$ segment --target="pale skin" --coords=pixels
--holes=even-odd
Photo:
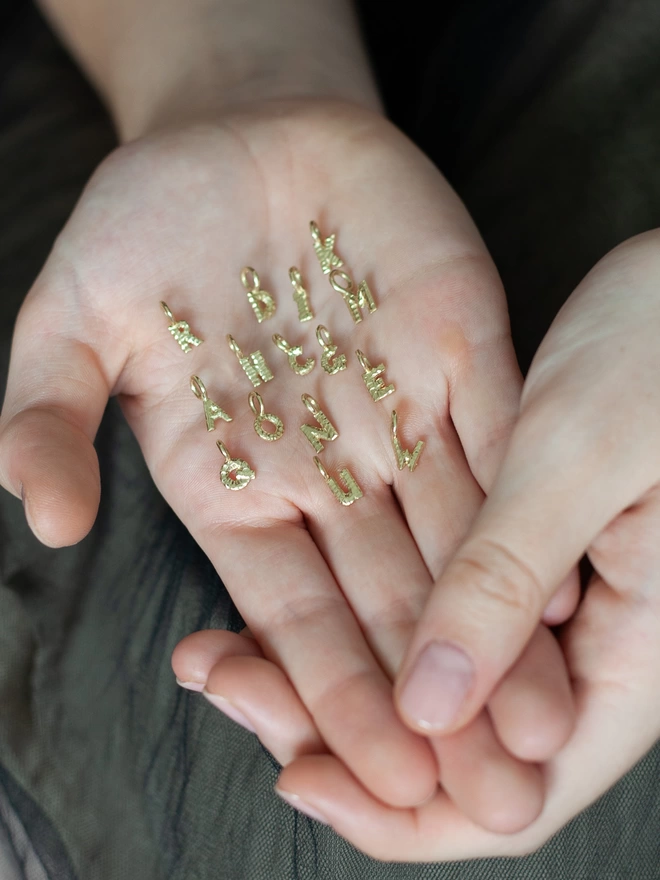
[[[385,805],[369,794],[334,755],[309,756],[316,729],[282,671],[263,658],[254,640],[229,633],[201,633],[190,637],[191,649],[174,660],[179,674],[208,675],[206,688],[235,702],[252,721],[261,740],[286,764],[277,788],[296,797],[295,806],[326,822],[364,852],[380,860],[425,861],[524,855],[535,851],[625,774],[660,737],[660,706],[657,683],[660,666],[660,445],[660,357],[657,341],[660,319],[660,230],[630,240],[607,255],[577,288],[555,320],[532,365],[524,388],[522,407],[501,470],[475,524],[435,586],[410,646],[447,633],[438,624],[455,618],[436,615],[447,594],[458,611],[451,637],[469,648],[482,620],[477,657],[493,664],[497,683],[499,664],[515,663],[487,699],[509,690],[512,673],[533,644],[524,645],[537,626],[539,612],[554,586],[585,552],[596,570],[574,617],[562,629],[561,642],[577,710],[576,725],[564,746],[543,767],[546,801],[538,817],[519,832],[500,836],[472,822],[445,789],[419,808],[404,810]],[[479,727],[472,718],[477,695],[453,732],[432,738],[443,774],[471,777],[483,768]],[[461,582],[462,559],[486,553],[500,590],[482,589],[477,578]],[[525,574],[538,571],[538,582],[530,583]],[[501,559],[493,558],[493,547],[502,547]],[[460,599],[450,591],[463,586]]]
[[[472,776],[437,770],[447,743],[429,742],[396,714],[391,688],[434,583],[460,543],[493,483],[518,411],[520,379],[511,344],[505,300],[496,271],[465,209],[430,162],[382,117],[349,15],[323,4],[286,32],[286,46],[270,44],[281,32],[268,24],[269,5],[245,32],[252,42],[233,65],[228,47],[217,69],[213,22],[221,23],[217,38],[234,45],[221,4],[208,3],[200,20],[180,21],[181,4],[96,4],[50,0],[46,8],[102,93],[125,143],[95,173],[20,312],[0,428],[0,480],[23,501],[34,534],[51,547],[75,543],[87,533],[97,513],[100,489],[93,439],[109,395],[118,396],[158,487],[217,568],[256,640],[251,643],[288,683],[309,726],[282,757],[328,751],[318,762],[337,760],[344,774],[381,803],[404,809],[437,797],[437,784],[477,836],[481,825],[508,834],[528,825],[543,808],[543,778],[536,763],[552,757],[570,736],[575,715],[565,662],[547,626],[570,617],[577,602],[577,580],[570,564],[549,590],[527,651],[456,742],[456,759],[490,771]],[[325,233],[339,232],[337,249],[357,282],[367,276],[379,309],[357,325],[316,264],[307,225],[314,218]],[[299,401],[303,391],[316,398],[341,432],[322,455],[330,472],[348,464],[365,496],[346,510],[335,501],[312,464],[313,452],[298,427],[310,417]],[[246,397],[252,388],[225,342],[230,331],[246,353],[261,348],[277,378],[260,388],[266,404],[287,426],[283,440],[267,445],[254,434]],[[398,472],[390,442],[390,401],[372,402],[353,354],[358,347],[386,368],[395,385],[400,437],[411,448],[422,437],[426,446],[416,473]],[[312,331],[318,322],[327,326],[351,365],[343,374],[295,376],[269,338],[276,331],[321,359]],[[220,483],[216,435],[257,470],[257,479],[242,492],[227,492]],[[240,283],[240,269],[250,264],[279,301],[276,317],[258,326]],[[199,375],[235,421],[207,434],[201,404],[188,388],[191,374]],[[296,263],[307,283],[316,317],[307,327],[298,323],[287,271]],[[205,341],[184,355],[168,332],[161,299]],[[521,695],[532,701],[536,712],[520,711]],[[245,58],[258,58],[258,69],[244,71]],[[338,29],[333,43],[324,16]],[[280,62],[281,76],[267,75]]]

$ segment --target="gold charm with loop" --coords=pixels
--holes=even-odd
[[[247,293],[247,297],[258,321],[260,323],[272,317],[276,310],[276,304],[273,296],[269,293],[260,289],[260,281],[257,273],[252,267],[245,267],[241,272],[241,281]]]
[[[337,348],[333,343],[331,335],[325,326],[319,325],[316,330],[316,338],[324,352],[321,359],[321,365],[325,372],[332,375],[346,369],[347,361],[345,354],[336,356]]]
[[[317,402],[308,394],[303,394],[301,399],[303,403],[318,423],[320,427],[305,424],[301,426],[301,430],[313,447],[317,453],[324,451],[324,447],[320,440],[331,441],[336,440],[339,434],[330,421],[320,408]]]
[[[233,459],[222,441],[218,439],[217,444],[220,451],[226,460],[220,471],[220,478],[223,484],[227,489],[234,490],[240,490],[246,487],[256,476],[254,471],[243,459]]]
[[[304,376],[311,372],[315,365],[315,359],[312,357],[307,359],[301,364],[298,359],[303,357],[303,346],[292,346],[279,334],[273,334],[272,339],[275,345],[287,355],[290,368],[298,375]]]
[[[228,333],[227,340],[230,348],[236,355],[241,366],[252,383],[254,387],[257,387],[263,382],[271,381],[274,377],[267,364],[261,352],[258,350],[252,353],[248,357],[244,356],[240,348],[232,336]]]
[[[391,424],[391,435],[392,443],[397,463],[398,469],[403,470],[406,466],[411,473],[415,470],[420,456],[425,444],[421,440],[417,442],[412,453],[408,449],[403,449],[397,435],[398,425],[398,417],[396,411],[392,411]]]
[[[258,436],[264,440],[269,441],[276,441],[282,437],[284,430],[283,421],[273,414],[265,412],[264,402],[260,394],[253,390],[249,395],[249,405],[255,417],[254,425],[254,429]],[[266,431],[263,426],[265,422],[273,425],[275,431]]]
[[[199,376],[192,376],[190,382],[191,389],[197,398],[201,400],[203,404],[207,428],[209,432],[215,429],[215,420],[220,419],[230,423],[233,419],[219,406],[214,402],[208,398],[208,396],[205,385]]]
[[[354,323],[360,323],[363,318],[361,310],[367,307],[370,314],[376,311],[377,307],[369,287],[365,279],[360,283],[356,291],[353,281],[347,273],[339,270],[333,270],[330,274],[330,282],[333,288],[342,295],[351,313]],[[343,283],[339,284],[339,278]]]
[[[349,489],[343,490],[339,485],[335,479],[330,476],[317,456],[314,456],[314,461],[321,475],[337,500],[344,506],[349,506],[362,497],[363,493],[355,479],[347,468],[342,468],[339,473],[342,480]]]
[[[195,336],[191,331],[189,324],[184,321],[176,321],[171,311],[165,302],[161,301],[160,305],[170,322],[169,330],[175,340],[180,346],[184,353],[191,351],[193,347],[199,346],[203,341]]]
[[[369,361],[362,351],[357,350],[356,355],[364,372],[362,377],[369,392],[373,400],[377,402],[395,391],[395,386],[392,384],[385,386],[384,381],[381,377],[385,370],[385,365],[382,363],[376,367],[372,367]]]
[[[313,313],[310,306],[308,293],[303,286],[301,272],[295,267],[291,267],[289,271],[289,276],[294,292],[293,297],[298,309],[298,318],[300,322],[305,322],[313,319]]]
[[[310,231],[312,236],[315,252],[324,275],[329,274],[332,270],[342,266],[343,262],[334,252],[334,247],[336,239],[336,233],[323,240],[318,226],[314,221],[310,221]]]

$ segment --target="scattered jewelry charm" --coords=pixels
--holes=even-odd
[[[319,325],[316,330],[316,338],[324,352],[321,359],[321,365],[325,372],[332,375],[346,369],[347,363],[345,354],[336,356],[337,348],[333,343],[331,335],[325,326]]]
[[[392,384],[385,386],[384,381],[381,377],[385,371],[385,365],[381,363],[376,367],[372,367],[369,361],[362,351],[357,350],[356,355],[364,372],[362,377],[371,396],[374,401],[378,401],[382,399],[395,391],[395,386]]]
[[[276,304],[273,296],[269,293],[260,289],[260,283],[258,274],[252,267],[245,267],[241,272],[241,281],[247,292],[247,298],[255,314],[259,323],[272,317],[276,310]]]
[[[290,280],[294,290],[293,297],[298,309],[298,318],[300,322],[305,322],[313,319],[313,313],[310,306],[308,293],[302,284],[302,277],[300,271],[295,267],[291,267],[289,271]]]
[[[257,387],[263,382],[271,381],[274,377],[267,364],[261,352],[258,350],[252,353],[248,357],[244,356],[240,348],[232,336],[228,334],[227,339],[230,348],[236,355],[241,366],[252,383],[254,387]]]
[[[330,282],[333,288],[342,295],[351,313],[354,323],[360,323],[363,318],[361,310],[367,308],[371,314],[377,310],[377,306],[374,300],[371,292],[366,280],[361,282],[356,291],[354,283],[348,274],[342,271],[335,269],[330,274]],[[344,282],[340,283],[339,279]]]
[[[264,402],[260,394],[253,390],[249,395],[249,404],[252,411],[255,416],[254,429],[258,436],[264,440],[269,441],[276,441],[282,437],[284,430],[283,421],[273,414],[265,412]],[[264,427],[264,423],[269,423],[273,425],[275,431],[267,431]]]
[[[176,321],[171,311],[165,302],[161,301],[160,305],[170,322],[169,330],[175,340],[180,346],[184,353],[191,351],[193,347],[199,346],[203,341],[195,336],[191,331],[188,323],[184,321]]]
[[[320,427],[311,426],[306,424],[301,426],[301,430],[313,447],[317,453],[324,451],[324,447],[320,440],[331,441],[336,440],[339,435],[337,431],[330,421],[320,408],[317,402],[308,394],[303,394],[301,399],[303,403],[318,423]]]
[[[413,473],[418,463],[419,458],[424,447],[424,441],[418,441],[412,453],[408,449],[403,449],[397,436],[398,424],[398,417],[396,411],[392,411],[391,424],[391,439],[397,462],[398,469],[403,470],[405,466]]]
[[[190,382],[191,389],[197,398],[201,400],[203,404],[207,428],[209,432],[215,430],[215,420],[220,419],[230,423],[233,419],[219,406],[209,398],[204,384],[199,376],[192,376]]]
[[[281,350],[286,353],[290,368],[298,375],[305,376],[315,367],[315,358],[309,358],[301,364],[298,359],[303,357],[303,346],[292,346],[279,334],[273,334],[272,339],[275,345]]]
[[[246,487],[256,476],[254,471],[243,459],[233,459],[222,441],[218,439],[217,444],[220,451],[226,460],[220,471],[220,478],[223,484],[227,489],[234,490],[240,490]]]
[[[314,221],[310,221],[310,230],[314,245],[314,249],[324,274],[329,274],[332,270],[342,266],[343,262],[334,252],[334,247],[336,239],[336,233],[323,240],[318,226]]]
[[[364,495],[348,468],[342,468],[339,473],[342,480],[348,488],[347,492],[341,488],[335,479],[330,476],[317,456],[314,456],[314,461],[321,475],[337,500],[344,506],[349,506]]]

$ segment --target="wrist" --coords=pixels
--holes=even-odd
[[[104,99],[123,142],[160,128],[212,118],[229,106],[276,98],[317,97],[344,99],[379,111],[380,104],[350,0],[149,0],[37,0]]]

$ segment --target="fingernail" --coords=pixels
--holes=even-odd
[[[180,687],[196,692],[203,692],[205,685],[204,683],[189,681],[182,681],[177,676],[176,682]]]
[[[210,693],[204,689],[202,692],[208,701],[230,718],[243,727],[252,733],[256,733],[255,728],[243,713],[238,710],[234,705],[225,698],[219,695]]]
[[[431,641],[419,656],[401,692],[399,704],[404,713],[420,727],[433,731],[439,731],[449,726],[456,717],[473,681],[474,673],[472,661],[461,649],[447,642]]]
[[[331,824],[320,812],[301,799],[298,795],[275,788],[275,792],[285,801],[296,810],[301,812],[313,819],[325,825]]]

